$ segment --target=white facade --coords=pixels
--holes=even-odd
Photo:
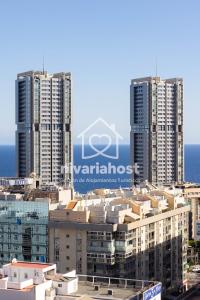
[[[61,300],[69,300],[73,298],[74,300],[86,297],[88,299],[110,299],[109,290],[112,294],[112,299],[120,300],[131,299],[137,294],[144,295],[144,299],[158,299],[156,298],[149,298],[149,295],[153,293],[155,296],[161,295],[162,285],[158,282],[151,282],[128,279],[121,279],[90,276],[85,275],[81,276],[77,276],[75,271],[72,271],[65,274],[60,274],[56,273],[56,265],[50,264],[44,264],[20,262],[13,260],[12,263],[5,265],[0,270],[0,300]],[[138,287],[136,291],[132,288],[133,284]],[[133,283],[132,284],[127,285],[128,281]],[[116,280],[118,280],[118,284],[116,284]],[[112,289],[109,288],[112,284]]]
[[[173,195],[168,193],[163,190],[152,188],[148,185],[145,192],[145,188],[137,188],[132,191],[132,196],[124,197],[123,192],[121,196],[115,197],[114,196],[121,193],[116,191],[110,192],[99,191],[100,198],[85,199],[69,202],[68,206],[64,209],[58,209],[50,212],[49,221],[49,257],[50,261],[55,262],[59,271],[63,272],[75,269],[80,274],[117,277],[119,273],[121,277],[130,278],[158,280],[162,282],[164,288],[175,287],[183,285],[186,277],[188,229],[190,207],[181,195]],[[95,191],[92,196],[95,197]]]
[[[0,299],[9,300],[14,300],[12,299],[19,300],[46,300],[45,291],[52,287],[52,281],[48,281],[44,278],[49,274],[56,274],[56,265],[52,264],[30,263],[22,262],[18,262],[15,260],[13,260],[12,263],[5,265],[0,270],[1,277],[0,282]]]

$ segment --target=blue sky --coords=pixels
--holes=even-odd
[[[73,78],[73,88],[74,138],[91,123],[99,117],[103,118],[108,122],[116,125],[116,129],[124,138],[123,142],[129,142],[129,86],[131,78],[150,75],[155,75],[155,62],[157,57],[158,65],[158,76],[165,77],[184,77],[185,89],[185,143],[200,143],[200,136],[198,123],[200,112],[200,90],[199,86],[200,70],[200,1],[170,0],[166,1],[156,0],[147,1],[126,0],[122,1],[114,0],[63,0],[54,1],[48,0],[23,1],[25,0],[15,1],[1,1],[0,8],[0,144],[14,144],[15,119],[15,98],[14,83],[17,73],[32,69],[42,69],[43,55],[45,59],[45,66],[48,72],[71,71]]]

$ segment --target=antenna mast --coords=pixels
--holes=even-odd
[[[155,60],[155,66],[156,76],[157,78],[157,71],[158,67],[157,60],[157,56]]]
[[[43,58],[43,76],[45,71],[44,70],[44,55]]]

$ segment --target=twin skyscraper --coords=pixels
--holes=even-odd
[[[69,172],[61,172],[62,167],[71,165],[73,161],[72,122],[71,97],[71,74],[63,72],[49,75],[47,72],[33,71],[18,74],[16,82],[16,122],[17,126],[16,137],[16,145],[17,177],[24,177],[35,176],[38,186],[51,183],[52,182],[58,185],[68,186],[72,181],[73,174]],[[146,180],[154,184],[169,184],[183,181],[183,81],[179,78],[162,80],[158,77],[147,77],[132,80],[130,91],[130,116],[131,132],[130,136],[131,152],[131,161],[132,165],[138,164],[138,172],[134,175],[133,183],[136,184]]]
[[[158,77],[146,77],[132,80],[130,91],[130,116],[131,132],[130,136],[131,146],[131,160],[133,165],[137,164],[139,168],[139,172],[134,177],[134,183],[136,184],[146,180],[156,185],[166,185],[174,183],[182,183],[184,178],[183,143],[183,79],[177,78],[162,80]]]
[[[37,180],[37,186],[48,184],[52,182],[61,185],[68,185],[72,179],[72,174],[68,173],[61,173],[61,167],[67,165],[72,162],[73,152],[72,143],[71,92],[71,73],[58,73],[50,75],[46,72],[31,71],[18,74],[16,82],[16,121],[17,125],[16,140],[17,172],[17,177],[28,177],[32,174]]]

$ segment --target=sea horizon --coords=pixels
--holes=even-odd
[[[99,188],[109,188],[111,189],[123,187],[123,188],[131,186],[131,175],[126,173],[124,174],[83,174],[83,172],[80,172],[76,175],[74,171],[74,187],[76,191],[81,193],[85,193],[94,189]],[[74,144],[74,166],[80,166],[81,170],[90,166],[99,165],[107,166],[109,162],[115,167],[126,166],[130,165],[130,144],[119,144],[119,159],[112,159],[105,157],[100,156],[87,159],[82,158],[81,144]],[[185,168],[184,166],[185,174],[185,181],[189,182],[200,183],[200,144],[185,144],[184,146]],[[15,156],[15,145],[0,145],[0,177],[16,177]],[[115,147],[117,145],[111,145],[111,152]],[[87,149],[91,150],[89,145],[84,145]],[[101,147],[104,145],[100,145]]]

